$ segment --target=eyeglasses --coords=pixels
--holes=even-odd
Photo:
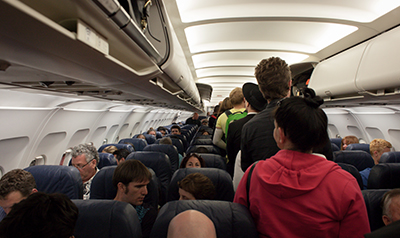
[[[91,160],[87,163],[84,165],[75,165],[71,164],[70,166],[72,166],[78,169],[82,169],[92,161],[94,159]]]

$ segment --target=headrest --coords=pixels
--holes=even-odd
[[[333,143],[339,147],[337,148],[341,148],[341,144],[342,138],[330,138],[331,143]]]
[[[213,145],[213,142],[212,138],[206,138],[204,139],[196,138],[192,141],[191,145]]]
[[[375,165],[371,170],[368,179],[368,189],[385,189],[400,188],[400,164],[396,163],[382,163]]]
[[[128,203],[111,200],[73,200],[79,210],[79,215],[76,223],[74,235],[76,237],[116,238],[135,237],[142,237],[141,226],[135,208]]]
[[[225,158],[217,154],[199,153],[198,153],[204,160],[207,168],[218,168],[226,171],[226,164],[224,159]]]
[[[334,156],[334,161],[337,162],[350,164],[354,166],[360,171],[364,170],[366,168],[371,168],[373,167],[375,163],[370,154],[364,151],[358,150],[345,150],[343,151],[337,151],[333,152]]]
[[[212,181],[214,185],[216,190],[216,194],[214,200],[233,201],[234,195],[232,180],[231,176],[225,171],[220,169],[212,168],[184,168],[176,171],[172,177],[171,182],[168,188],[168,201],[179,200],[179,190],[178,181],[180,181],[186,177],[189,174],[198,172],[208,177]]]
[[[149,135],[151,134],[144,133],[143,135],[145,136],[147,143],[148,144],[152,144],[156,141],[156,137],[153,135]]]
[[[221,150],[217,147],[213,145],[192,145],[187,149],[186,154],[189,154],[194,152],[199,153],[208,153],[222,155],[222,154]],[[203,148],[208,152],[204,152],[200,151],[199,150],[199,148]],[[200,149],[201,150],[203,150],[204,149]],[[196,152],[197,150],[198,152]]]
[[[178,169],[179,160],[178,151],[177,151],[175,146],[166,144],[151,144],[153,145],[149,145],[144,148],[144,151],[156,151],[164,153],[168,155],[171,165],[171,169],[172,173],[176,170]]]
[[[336,151],[340,151],[340,149],[336,144],[332,143],[331,142],[331,147],[333,152]]]
[[[395,151],[397,152],[386,152],[381,155],[381,159],[380,157],[379,163],[399,163],[400,161],[400,151]]]
[[[137,151],[141,151],[143,150],[146,145],[147,147],[147,141],[143,139],[137,138],[124,138],[126,139],[122,139],[117,143],[119,144],[130,143],[134,145],[134,150]]]
[[[61,193],[67,195],[71,199],[83,199],[83,185],[79,170],[72,166],[46,165],[39,165],[30,167],[24,169],[32,174],[35,179],[38,191],[42,192],[51,193]]]
[[[152,238],[166,238],[167,236],[168,226],[173,217],[184,211],[192,209],[202,212],[213,221],[218,238],[255,238],[259,236],[253,220],[247,208],[240,204],[225,201],[203,200],[183,200],[181,201],[173,201],[166,204],[162,207],[158,215],[156,222],[154,223],[151,235]]]
[[[359,186],[361,190],[363,189],[363,185],[362,178],[359,172],[355,166],[349,164],[341,163],[336,163],[344,170],[345,170],[355,177]]]
[[[102,169],[97,173],[93,179],[91,184],[90,199],[109,199],[111,200],[115,198],[117,191],[117,187],[113,186],[112,179],[114,171],[117,166],[109,166]],[[147,187],[148,193],[145,198],[144,202],[156,207],[158,206],[158,179],[152,169],[149,169],[152,174],[152,180]]]
[[[172,143],[177,149],[179,154],[183,155],[184,151],[184,147],[182,141],[180,139],[173,137],[168,136],[170,135],[166,135],[171,138]],[[155,143],[155,144],[159,144],[159,140],[158,139]]]
[[[99,153],[99,164],[96,166],[100,169],[104,167],[115,165],[117,165],[117,162],[115,158],[112,154],[108,153]]]
[[[371,231],[372,231],[384,226],[384,224],[382,220],[382,210],[380,206],[380,203],[383,196],[390,189],[369,189],[367,190],[363,190],[362,192],[366,206],[370,225]]]
[[[369,144],[363,144],[356,143],[352,144],[349,144],[346,148],[346,150],[362,150],[370,154]]]
[[[134,149],[130,144],[126,144],[120,143],[122,144],[106,144],[99,147],[98,152],[102,152],[104,148],[106,148],[108,146],[114,146],[118,149],[126,149],[131,152],[135,150]]]

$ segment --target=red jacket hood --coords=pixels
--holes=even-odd
[[[260,179],[259,183],[267,191],[279,198],[289,198],[301,195],[310,191],[316,188],[326,176],[329,173],[340,168],[336,163],[327,160],[323,157],[316,155],[287,150],[280,150],[276,155],[264,161],[260,161],[255,168],[251,179]]]

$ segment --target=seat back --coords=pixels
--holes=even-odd
[[[181,135],[168,135],[169,137],[178,139],[180,140],[183,146],[183,150],[186,151],[188,147],[188,143],[186,137],[187,136]],[[179,151],[179,148],[178,149]]]
[[[213,145],[213,143],[212,138],[204,138],[206,139],[195,138],[194,140],[193,138],[191,145]]]
[[[200,173],[208,177],[213,183],[215,187],[216,191],[214,200],[229,201],[233,201],[234,195],[232,180],[231,176],[225,171],[220,169],[212,168],[184,168],[176,171],[173,176],[170,184],[168,188],[168,201],[179,200],[179,189],[178,182],[185,178],[188,174],[195,173]]]
[[[216,146],[212,145],[192,145],[187,149],[186,154],[195,153],[193,152],[200,153],[208,153],[222,155],[222,151]],[[201,152],[203,151],[197,152],[195,151],[199,151],[199,147],[200,148],[203,148],[208,151],[206,152]],[[200,149],[201,150],[203,149]]]
[[[184,155],[184,151],[185,152],[183,144],[181,140],[177,138],[173,137],[170,137],[168,134],[167,136],[171,138],[172,143],[177,149],[179,154]],[[159,140],[158,139],[155,143],[155,144],[159,144]]]
[[[363,144],[355,143],[353,144],[349,144],[346,148],[346,150],[361,150],[366,152],[370,154],[369,144]]]
[[[39,165],[30,167],[24,169],[32,174],[35,179],[38,191],[48,193],[61,193],[67,195],[71,199],[83,199],[83,185],[79,170],[72,166],[48,165]]]
[[[171,174],[172,174],[178,169],[179,161],[178,151],[175,149],[176,147],[172,145],[162,144],[163,145],[157,144],[151,144],[153,145],[149,145],[144,148],[144,151],[156,151],[164,153],[168,155],[171,165]]]
[[[142,151],[147,145],[147,141],[143,139],[137,138],[124,138],[126,139],[122,139],[117,143],[119,144],[130,143],[134,145],[134,151]]]
[[[90,199],[111,199],[111,200],[115,198],[117,191],[117,187],[113,186],[112,179],[114,171],[117,166],[110,166],[102,169],[96,174],[92,181]],[[159,193],[158,192],[158,179],[155,174],[155,172],[151,169],[149,169],[152,174],[152,179],[147,186],[148,194],[145,196],[144,203],[148,203],[154,207],[158,206]]]
[[[339,150],[341,148],[341,144],[342,138],[330,138],[331,143],[333,143],[338,146]]]
[[[366,190],[363,190],[362,192],[366,206],[370,225],[371,231],[373,231],[379,228],[384,226],[384,224],[382,220],[382,208],[380,207],[380,203],[383,196],[390,189],[370,189]]]
[[[100,238],[114,238],[137,237],[142,237],[141,226],[138,216],[134,207],[128,203],[111,200],[72,200],[79,209],[79,215],[76,223],[74,235],[77,238],[93,237]]]
[[[382,154],[380,159],[379,162],[380,163],[400,163],[400,151],[397,151],[393,152],[386,152]]]
[[[114,146],[118,149],[126,149],[131,152],[133,152],[135,149],[131,146],[133,145],[127,144],[119,143],[121,144],[107,144],[103,145],[98,148],[98,152],[102,152],[104,148],[106,148],[108,146]]]
[[[373,167],[375,163],[370,154],[364,151],[358,150],[346,150],[342,151],[339,151],[333,152],[334,156],[334,161],[338,163],[343,163],[350,164],[354,166],[360,171],[364,170],[366,168],[371,168]]]
[[[336,144],[332,143],[331,144],[332,152],[336,151],[340,151],[340,149]]]
[[[400,164],[396,163],[382,163],[375,165],[371,170],[368,179],[368,189],[387,189],[400,188]]]
[[[115,165],[117,165],[117,162],[115,158],[112,154],[108,153],[99,153],[99,162],[97,166],[100,169],[104,167]]]
[[[169,223],[176,215],[184,211],[193,209],[201,212],[211,219],[215,226],[216,232],[218,238],[254,238],[258,237],[258,233],[254,221],[246,207],[240,204],[225,201],[203,200],[184,200],[180,201],[175,201],[169,202],[162,207],[153,226],[151,237],[154,238],[166,238],[167,236]]]
[[[145,136],[147,143],[148,144],[154,144],[156,140],[156,136],[145,133],[142,134]]]
[[[140,161],[147,167],[153,169],[160,182],[161,187],[160,196],[160,202],[159,200],[160,205],[165,204],[166,200],[167,189],[169,184],[171,180],[171,164],[167,155],[161,152],[153,151],[140,151],[138,152],[134,152],[129,155],[126,159],[136,159]]]
[[[349,164],[341,163],[337,163],[340,167],[348,172],[355,177],[359,186],[361,190],[363,189],[363,185],[362,178],[360,174],[360,173],[355,166]]]
[[[199,153],[199,155],[203,158],[207,168],[216,168],[221,169],[226,171],[226,165],[225,161],[223,157],[217,154],[211,154],[203,153]]]

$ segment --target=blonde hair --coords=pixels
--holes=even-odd
[[[346,136],[342,139],[341,144],[341,150],[344,150],[343,145],[345,144],[344,141],[346,141],[349,143],[346,143],[347,145],[352,144],[359,143],[359,141],[357,137],[355,136]]]
[[[229,97],[232,105],[235,106],[239,105],[243,102],[244,98],[244,96],[241,88],[240,87],[236,87],[230,92]]]
[[[110,146],[105,147],[102,151],[102,153],[108,153],[112,154],[117,150],[119,149],[115,146],[112,145]]]
[[[386,148],[392,148],[392,147],[391,143],[383,139],[375,139],[370,142],[370,152],[372,156],[375,150],[376,151],[379,153],[383,153],[381,152]]]

